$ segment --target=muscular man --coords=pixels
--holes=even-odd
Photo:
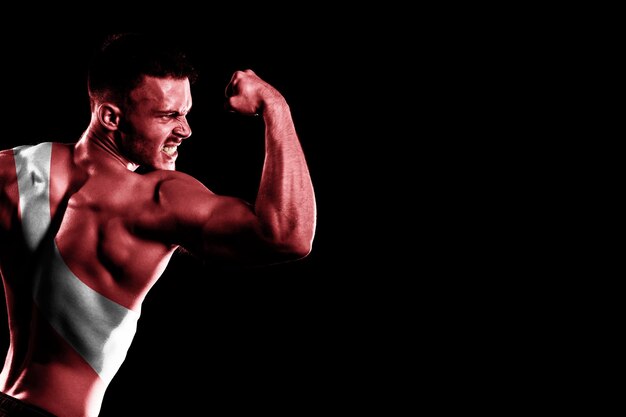
[[[11,342],[0,378],[0,416],[97,417],[108,384],[121,366],[134,336],[144,297],[164,270],[175,250],[180,246],[199,256],[246,264],[265,264],[300,259],[309,253],[314,234],[316,211],[312,184],[287,103],[280,93],[250,70],[236,71],[226,89],[228,109],[247,115],[260,114],[265,123],[265,159],[256,201],[252,205],[236,198],[216,195],[190,176],[174,170],[179,148],[192,133],[186,117],[192,107],[190,85],[195,75],[183,55],[161,47],[148,38],[138,35],[113,36],[95,57],[90,68],[88,85],[91,107],[91,122],[76,144],[43,143],[0,152],[0,266],[6,294]],[[135,172],[139,166],[149,168],[141,173]]]

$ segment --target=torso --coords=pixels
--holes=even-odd
[[[159,187],[169,174],[161,171],[143,175],[130,172],[87,172],[74,163],[72,145],[52,144],[51,149],[49,196],[52,235],[42,240],[38,250],[31,250],[24,236],[24,214],[20,212],[20,189],[15,168],[15,159],[11,151],[0,152],[0,268],[3,277],[8,308],[11,343],[3,371],[0,375],[0,391],[45,409],[61,417],[97,416],[105,390],[121,361],[101,362],[114,347],[122,361],[132,337],[143,299],[165,268],[176,247],[156,231],[166,220],[159,204]],[[93,327],[94,337],[90,339],[80,331],[81,326]],[[79,305],[78,293],[83,294],[91,301],[87,307]],[[32,269],[33,265],[52,265],[43,272]],[[46,296],[38,296],[37,287]]]

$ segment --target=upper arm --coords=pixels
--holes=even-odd
[[[171,178],[164,180],[158,185],[157,196],[157,204],[163,218],[160,225],[166,225],[167,232],[173,243],[181,246],[199,256],[215,260],[245,264],[264,264],[282,261],[290,258],[289,251],[271,239],[256,215],[253,206],[239,198],[216,195],[199,182],[191,177],[178,173]]]

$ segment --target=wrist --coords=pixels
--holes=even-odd
[[[286,101],[283,96],[279,95],[264,99],[261,103],[261,107],[259,113],[264,116],[271,116],[277,113],[289,112],[289,107]]]

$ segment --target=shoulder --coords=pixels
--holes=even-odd
[[[187,174],[177,171],[158,170],[143,175],[144,179],[146,180],[155,187],[155,197],[166,197],[171,194],[176,195],[185,194],[189,192],[198,192],[204,194],[213,194],[205,185],[195,178]]]
[[[4,150],[0,150],[0,163],[3,163],[6,159],[10,157],[11,159],[13,156],[13,150],[11,149],[8,149]]]
[[[7,230],[11,228],[12,221],[17,215],[17,207],[19,200],[19,195],[17,181],[17,176],[14,159],[13,150],[2,150],[0,153],[0,230]]]
[[[4,164],[5,162],[6,164],[9,159],[11,160],[13,159],[14,151],[13,149],[3,149],[5,150],[0,150],[0,163]]]
[[[190,175],[175,171],[162,171],[158,170],[141,175],[139,181],[142,185],[136,189],[136,197],[133,197],[128,213],[136,230],[147,230],[160,236],[165,240],[177,244],[183,244],[190,231],[197,230],[209,221],[216,205],[220,198],[212,192],[199,181]]]
[[[159,170],[144,175],[144,179],[148,181],[152,190],[153,200],[163,212],[176,217],[184,217],[201,215],[201,211],[198,210],[199,207],[207,208],[216,197],[216,195],[197,179],[187,174],[176,171],[164,171]]]
[[[253,213],[252,206],[240,198],[215,194],[199,181],[190,175],[175,171],[157,171],[147,174],[153,184],[153,198],[158,210],[158,217],[164,218],[168,221],[175,221],[181,228],[191,228],[225,225],[234,221],[241,223],[250,219],[250,215]]]
[[[33,145],[24,145],[9,149],[0,150],[0,179],[5,180],[16,176],[16,152],[40,149],[45,146],[49,147],[51,154],[53,164],[57,164],[59,160],[65,161],[71,159],[74,144],[68,143],[61,143],[44,142]]]
[[[0,151],[0,181],[3,181],[7,179],[7,177],[11,177],[15,176],[15,167],[14,154],[12,149],[4,150]]]
[[[25,151],[32,150],[42,149],[42,147],[47,147],[53,155],[62,156],[71,156],[74,149],[74,143],[65,143],[45,142],[31,145],[23,145],[8,149],[0,150],[0,163],[3,167],[8,164],[14,164],[15,155]]]

